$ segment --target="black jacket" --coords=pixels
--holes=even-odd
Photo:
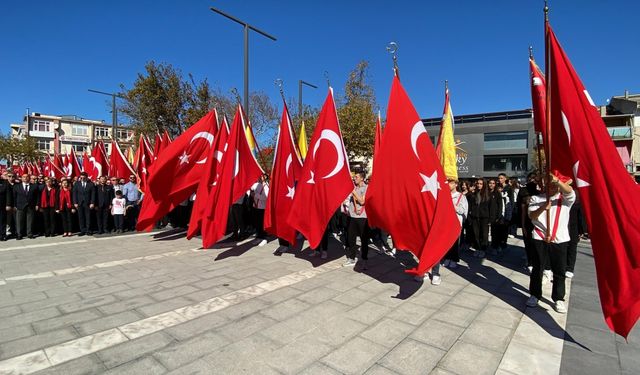
[[[13,207],[13,190],[12,185],[10,185],[8,181],[0,179],[0,210],[4,211],[7,206]]]
[[[476,218],[480,218],[489,219],[489,222],[494,222],[497,218],[495,215],[499,212],[496,201],[497,200],[489,198],[481,201],[478,194],[474,193],[472,194],[467,194],[468,203],[469,207],[469,218],[473,219]]]
[[[72,198],[73,204],[77,204],[83,206],[88,206],[91,204],[95,204],[95,192],[94,185],[91,181],[86,181],[86,185],[83,189],[83,185],[82,181],[78,180],[74,185],[72,191]]]
[[[113,187],[109,185],[105,185],[97,184],[95,187],[95,203],[98,208],[107,208],[111,205],[114,194]]]
[[[22,210],[28,207],[35,208],[38,204],[39,195],[38,193],[39,191],[36,185],[32,184],[28,184],[29,188],[26,191],[22,182],[16,184],[14,184],[13,189],[13,206],[18,209]]]

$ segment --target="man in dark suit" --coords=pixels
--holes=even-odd
[[[16,237],[16,226],[15,213],[13,205],[13,190],[16,183],[16,177],[13,171],[8,171],[6,177],[8,185],[7,198],[9,202],[7,202],[6,216],[7,224],[10,234],[7,234],[7,239]]]
[[[30,183],[30,178],[28,174],[23,174],[21,177],[21,182],[14,185],[13,194],[13,203],[16,216],[16,228],[17,240],[21,240],[25,234],[25,228],[26,230],[26,235],[30,238],[34,238],[33,231],[33,222],[35,213],[38,209],[38,190],[36,186]]]
[[[13,189],[8,180],[0,177],[0,241],[6,241],[7,237],[6,229],[8,213],[13,210]]]
[[[87,179],[87,172],[82,172],[78,181],[74,185],[72,193],[74,206],[78,213],[80,232],[80,236],[87,234],[91,234],[90,229],[90,210],[94,208],[95,200],[95,191],[93,183]]]
[[[95,192],[96,206],[97,210],[96,214],[98,234],[102,234],[107,232],[107,224],[112,202],[114,195],[113,187],[106,184],[107,181],[106,176],[101,176],[98,183],[95,187]]]

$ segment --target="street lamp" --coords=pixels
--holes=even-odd
[[[303,116],[302,110],[303,112],[302,96],[303,90],[302,92],[303,85],[304,85],[317,89],[317,86],[314,85],[303,80],[299,80],[299,109],[298,113],[301,120]]]
[[[98,94],[107,95],[112,97],[112,121],[113,131],[112,138],[115,139],[117,138],[116,134],[117,126],[117,116],[116,101],[116,97],[124,99],[126,99],[127,98],[117,93],[109,93],[91,89],[88,89],[89,92],[97,93]]]
[[[252,30],[276,42],[276,38],[261,30],[241,20],[218,9],[211,7],[210,9],[215,12],[243,26],[244,30],[244,105],[245,113],[249,114],[249,30]]]

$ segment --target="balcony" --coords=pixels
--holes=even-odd
[[[53,139],[55,138],[55,133],[52,131],[46,131],[30,130],[29,132],[29,136],[34,137],[44,138]]]
[[[617,126],[615,127],[607,127],[607,130],[613,140],[632,140],[633,138],[633,134],[632,127],[628,126]]]

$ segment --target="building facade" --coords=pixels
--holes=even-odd
[[[73,150],[80,156],[84,152],[90,153],[93,144],[98,140],[103,140],[108,155],[112,151],[110,142],[113,138],[113,126],[100,121],[85,119],[74,115],[66,116],[47,115],[34,112],[25,116],[22,124],[11,124],[11,136],[20,138],[28,135],[36,140],[39,149],[44,153],[67,153]],[[123,149],[133,144],[134,138],[134,130],[124,127],[117,127],[115,138]]]

